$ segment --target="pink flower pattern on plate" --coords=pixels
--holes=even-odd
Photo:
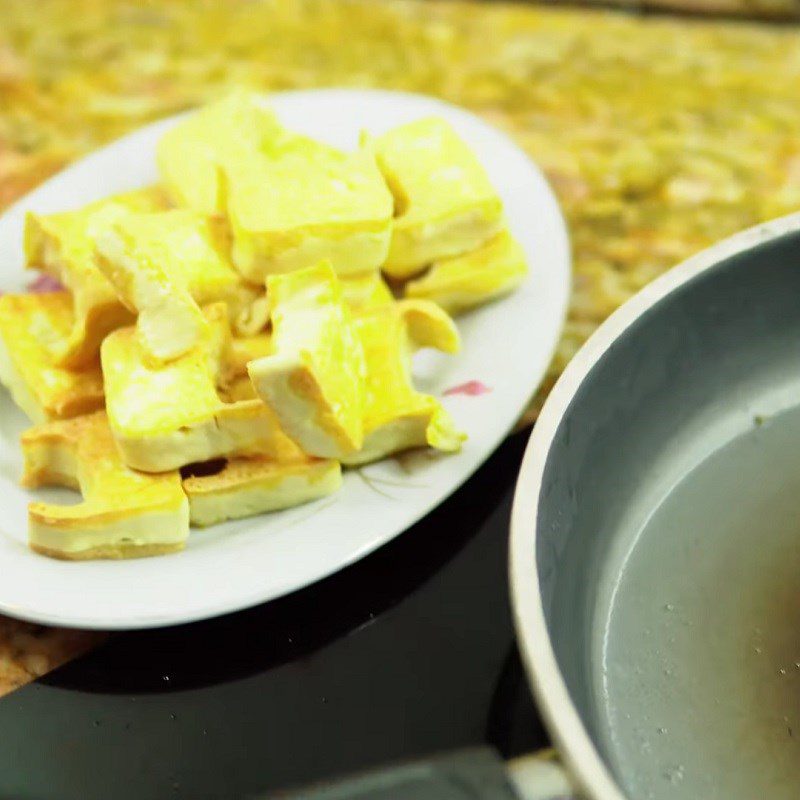
[[[63,290],[64,286],[56,279],[51,276],[45,274],[41,274],[27,285],[27,291],[31,293],[49,293]]]
[[[479,396],[490,392],[493,390],[480,381],[476,380],[471,380],[462,384],[448,388],[443,393],[444,396],[458,395],[473,396]]]

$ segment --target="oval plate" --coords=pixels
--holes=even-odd
[[[26,546],[26,506],[32,495],[17,486],[22,461],[17,437],[29,424],[5,391],[0,390],[0,488],[4,501],[0,532],[0,610],[12,616],[49,624],[90,628],[129,629],[183,623],[246,608],[303,587],[354,562],[401,533],[457,489],[495,449],[518,418],[541,381],[558,340],[569,294],[570,260],[566,229],[555,198],[541,173],[507,137],[469,113],[429,97],[384,91],[327,90],[278,93],[267,98],[286,126],[343,148],[354,148],[361,128],[376,133],[421,116],[438,115],[448,120],[477,153],[504,201],[510,228],[524,246],[531,266],[530,276],[516,294],[459,318],[464,348],[455,358],[426,351],[416,356],[414,371],[418,389],[439,396],[469,437],[461,454],[442,457],[423,451],[349,471],[339,494],[304,506],[192,532],[185,552],[160,557],[122,561],[60,562],[32,553]],[[154,153],[158,138],[183,115],[153,123],[115,142],[63,171],[21,200],[0,218],[0,288],[19,292],[31,277],[23,272],[22,234],[25,211],[50,212],[69,209],[108,195],[157,181]],[[473,380],[492,390],[478,395],[444,393]],[[38,497],[67,497],[69,493],[49,489]]]

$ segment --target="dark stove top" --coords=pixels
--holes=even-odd
[[[61,800],[148,800],[152,798],[237,798],[294,787],[370,767],[486,742],[508,757],[548,743],[529,695],[516,650],[510,617],[506,568],[508,523],[513,487],[527,436],[521,433],[511,438],[459,492],[419,524],[365,560],[305,590],[253,609],[200,623],[166,629],[119,634],[95,652],[0,700],[0,798],[57,798]]]

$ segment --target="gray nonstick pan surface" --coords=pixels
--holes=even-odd
[[[601,798],[787,799],[800,797],[800,233],[800,217],[792,216],[741,234],[694,258],[645,291],[609,320],[570,366],[536,426],[521,473],[512,529],[512,585],[520,639],[537,694],[561,748],[587,796]]]
[[[361,797],[384,800],[566,798],[572,790],[591,800],[793,800],[800,796],[800,214],[734,236],[673,269],[612,315],[573,360],[551,394],[534,429],[520,473],[511,524],[511,589],[519,642],[529,679],[566,769],[533,758],[504,768],[485,753],[466,753],[367,776],[302,795],[315,800]]]

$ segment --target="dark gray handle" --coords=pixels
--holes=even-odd
[[[573,796],[570,784],[551,752],[522,758],[506,764],[490,748],[472,748],[385,769],[373,771],[321,786],[308,788],[297,793],[279,795],[287,800],[570,800]]]

